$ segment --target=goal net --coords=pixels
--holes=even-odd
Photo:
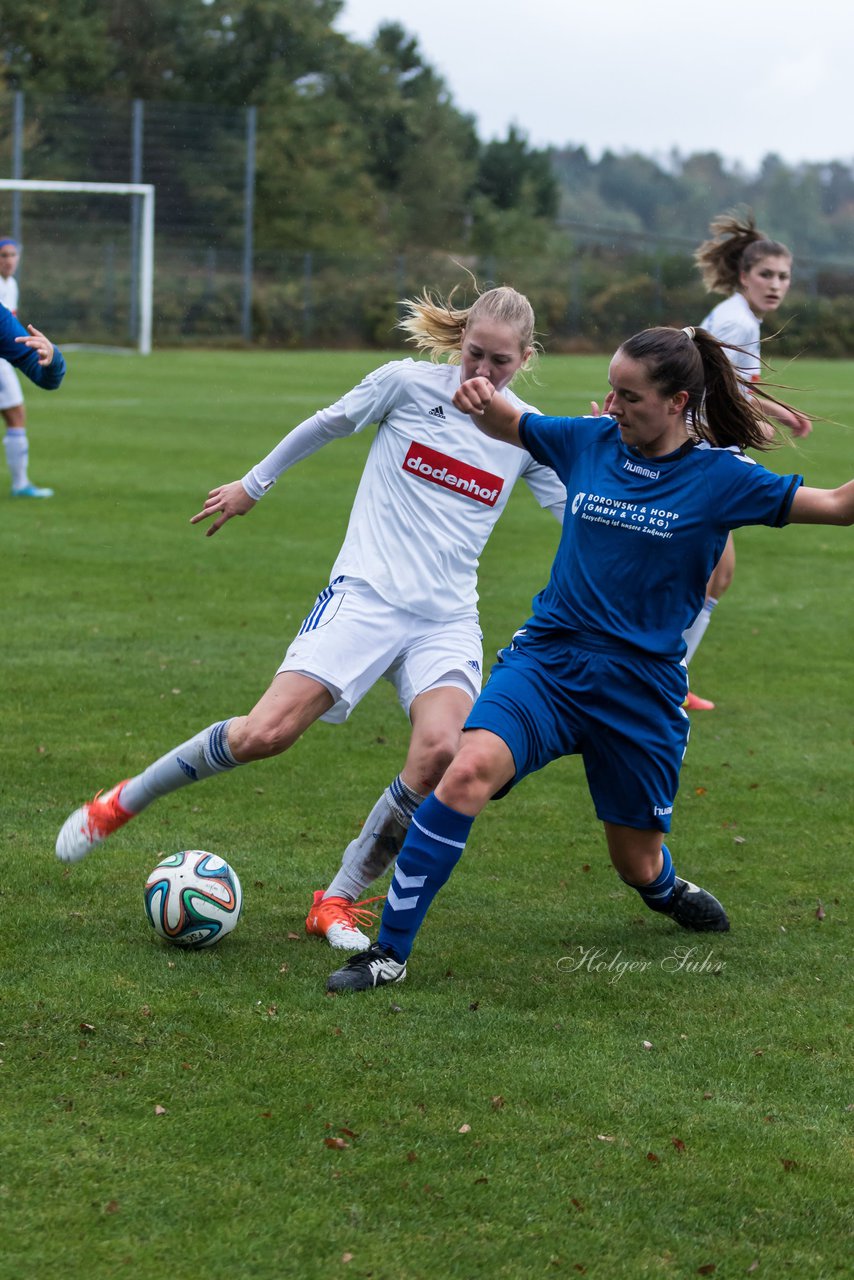
[[[150,354],[152,342],[153,292],[154,188],[151,184],[0,179],[0,234],[19,234],[22,246],[19,280],[21,290],[20,317],[24,323],[33,323],[62,348],[93,347]]]

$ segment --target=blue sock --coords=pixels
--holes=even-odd
[[[417,932],[435,895],[446,882],[462,854],[474,819],[448,807],[431,794],[416,810],[399,856],[382,915],[378,940],[400,963],[408,959]]]
[[[624,881],[637,891],[647,906],[654,911],[663,911],[667,910],[675,885],[675,872],[670,853],[666,845],[662,846],[663,863],[662,870],[655,880],[648,884],[642,885],[633,884],[629,881]]]

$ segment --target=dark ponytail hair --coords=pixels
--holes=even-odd
[[[762,412],[756,398],[749,393],[755,385],[742,380],[736,372],[727,353],[729,349],[705,329],[681,329],[661,326],[643,330],[621,345],[620,352],[645,364],[650,379],[664,396],[671,396],[685,390],[689,395],[684,417],[694,437],[718,447],[737,447],[767,450],[777,443],[776,427]],[[792,409],[762,389],[762,397],[787,409]]]

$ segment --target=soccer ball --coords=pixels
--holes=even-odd
[[[242,905],[242,889],[236,872],[225,860],[211,853],[199,850],[187,850],[164,857],[152,871],[145,884],[144,897],[146,914],[156,933],[169,942],[182,947],[197,948],[211,946],[234,929],[240,916]]]

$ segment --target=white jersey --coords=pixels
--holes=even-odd
[[[382,365],[330,409],[347,417],[356,433],[377,422],[378,427],[355,498],[345,539],[330,576],[345,575],[367,581],[382,598],[410,612],[437,621],[476,616],[478,558],[520,475],[524,478],[542,507],[560,507],[565,501],[565,489],[551,469],[535,462],[525,450],[487,437],[451,401],[460,383],[459,366],[406,359]],[[530,408],[507,388],[502,394],[522,412]]]
[[[16,408],[24,403],[22,388],[14,368],[8,361],[0,358],[0,411]],[[0,303],[16,315],[18,303],[18,284],[13,275],[7,278],[0,276]]]
[[[727,351],[732,364],[747,381],[757,381],[761,374],[760,343],[760,321],[751,310],[743,294],[737,292],[713,308],[701,323],[701,327],[707,330],[721,342],[740,347],[745,351]]]
[[[0,276],[0,303],[15,315],[17,312],[19,294],[17,280],[12,276],[7,278]]]

